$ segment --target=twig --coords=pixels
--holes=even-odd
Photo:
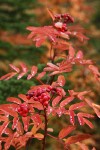
[[[43,144],[42,150],[45,150],[46,141],[47,131],[47,124],[48,120],[47,119],[47,115],[46,108],[44,108],[44,113],[45,125],[44,133]]]

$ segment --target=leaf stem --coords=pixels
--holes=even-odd
[[[45,125],[44,133],[43,144],[42,150],[45,150],[46,141],[47,131],[47,124],[48,120],[47,119],[47,115],[46,108],[44,108],[44,113]]]

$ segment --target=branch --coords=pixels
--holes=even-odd
[[[44,133],[43,144],[42,150],[45,150],[46,141],[47,131],[47,124],[48,120],[47,119],[46,108],[44,108],[44,113],[45,125]]]

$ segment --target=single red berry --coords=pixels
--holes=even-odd
[[[45,91],[50,92],[52,90],[52,86],[48,86],[47,90]]]
[[[38,88],[37,91],[37,95],[39,95],[43,92],[41,88]]]
[[[46,101],[42,104],[47,107],[48,105],[48,101]]]
[[[48,96],[44,96],[43,99],[44,101],[48,101],[48,99],[49,101]]]
[[[23,113],[28,113],[29,110],[26,106],[23,110]]]
[[[27,113],[23,113],[22,115],[23,117],[27,117]]]
[[[19,105],[22,110],[23,108],[27,106],[25,104],[21,104]]]
[[[41,97],[43,97],[47,95],[47,93],[43,93],[42,92]]]
[[[18,113],[22,116],[23,115],[23,111],[21,111]]]

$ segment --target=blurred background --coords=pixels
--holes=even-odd
[[[100,39],[100,0],[42,0],[15,0],[17,1],[11,0],[0,0],[0,76],[1,76],[10,71],[8,64],[11,63],[17,66],[22,61],[26,63],[29,67],[32,65],[37,65],[41,71],[45,63],[46,63],[49,57],[48,47],[48,43],[45,43],[45,45],[39,48],[37,48],[33,45],[32,41],[27,39],[28,32],[26,29],[27,26],[38,26],[49,25],[52,21],[46,10],[47,7],[51,9],[55,13],[68,13],[72,15],[75,19],[75,25],[79,24],[86,29],[86,35],[91,39],[83,45],[79,42],[75,41],[75,45],[78,49],[82,49],[84,54],[86,58],[92,59],[99,67],[100,63],[100,45],[99,47]],[[78,67],[77,71],[72,71],[74,72],[67,76],[67,83],[65,89],[73,89],[77,91],[87,90],[91,90],[90,98],[96,103],[100,104],[100,84],[96,83],[93,77],[89,74],[87,74],[87,70],[82,69]],[[16,80],[16,77],[8,81],[0,81],[0,103],[6,103],[6,98],[10,96],[17,96],[20,91],[25,94],[31,85],[35,85],[37,83],[34,81],[27,81],[25,77],[20,80]],[[93,123],[96,129],[90,130],[86,125],[83,130],[83,127],[80,127],[80,132],[76,130],[76,133],[81,132],[91,133],[93,138],[89,139],[84,142],[91,148],[91,147],[95,146],[97,150],[100,150],[100,121],[96,116]],[[58,134],[56,130],[66,125],[68,119],[63,118],[61,122],[61,118],[58,118],[51,121],[54,126],[56,136]],[[53,149],[57,150],[61,150],[62,148],[60,144],[56,143],[52,138],[47,141],[47,150],[51,150]],[[36,150],[40,149],[41,145],[37,144],[36,145],[37,141],[33,141],[30,145],[30,150],[32,149]],[[76,145],[72,145],[72,150],[78,149]],[[90,113],[94,113],[91,111],[90,109]]]

